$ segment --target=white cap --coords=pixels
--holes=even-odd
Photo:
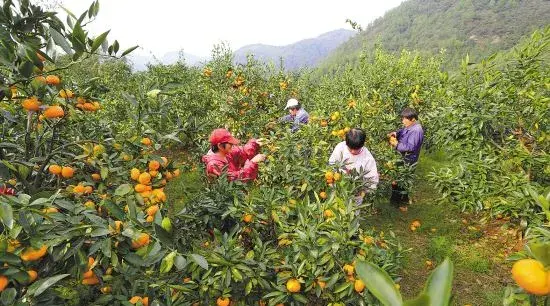
[[[298,100],[297,100],[293,98],[292,98],[288,100],[286,105],[285,110],[292,107],[298,106],[299,104]]]

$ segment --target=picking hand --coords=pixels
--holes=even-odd
[[[392,132],[386,135],[390,138],[393,137],[396,137],[396,132]]]
[[[262,154],[258,154],[254,156],[251,160],[251,161],[255,163],[259,163],[264,161],[266,157],[266,155]]]
[[[398,143],[398,141],[395,137],[391,137],[389,141],[391,146],[394,147],[396,147]]]

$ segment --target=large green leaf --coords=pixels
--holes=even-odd
[[[70,275],[71,274],[60,274],[62,275],[58,275],[39,280],[30,286],[27,293],[30,294],[34,295],[35,297],[41,294],[50,287],[56,283],[60,280]]]
[[[390,306],[398,306],[403,305],[403,300],[393,281],[386,271],[374,264],[369,262],[360,261],[356,265],[356,270],[358,275],[368,289],[383,305]]]
[[[0,217],[2,221],[3,224],[10,229],[12,229],[14,224],[13,219],[13,210],[11,206],[6,203],[1,203],[0,206]]]
[[[53,28],[50,28],[50,34],[52,38],[56,45],[60,46],[67,54],[71,55],[73,54],[73,50],[64,36]]]
[[[431,274],[424,288],[423,293],[430,297],[430,306],[445,306],[449,305],[451,297],[453,274],[453,264],[447,257]]]
[[[206,259],[202,256],[197,254],[192,254],[190,255],[192,260],[204,269],[208,269],[208,263]]]
[[[412,300],[409,300],[405,301],[404,306],[424,306],[431,305],[430,302],[430,297],[424,294],[421,294],[421,295]]]
[[[109,29],[108,31],[104,32],[94,39],[90,52],[92,53],[96,51],[102,44],[105,40],[110,31]]]

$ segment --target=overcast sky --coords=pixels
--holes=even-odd
[[[181,49],[185,52],[200,56],[209,56],[213,46],[223,41],[228,43],[233,51],[245,45],[257,43],[275,45],[286,45],[303,39],[315,37],[326,32],[341,28],[352,29],[345,21],[348,18],[364,26],[383,14],[388,10],[399,5],[403,0],[350,0],[328,1],[293,0],[262,1],[244,0],[223,1],[219,0],[188,1],[180,0],[156,0],[152,1],[134,0],[100,0],[100,9],[98,17],[88,28],[95,35],[111,28],[109,37],[118,39],[124,49],[137,44],[142,48],[135,53],[146,54],[150,52],[158,56]],[[78,16],[91,4],[93,0],[61,0],[62,4]]]

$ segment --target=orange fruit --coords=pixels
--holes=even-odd
[[[56,86],[60,84],[60,78],[58,76],[54,75],[49,75],[46,77],[46,81],[48,85],[52,85]]]
[[[40,108],[41,103],[38,99],[38,98],[33,96],[33,97],[23,100],[22,105],[22,107],[28,111],[38,111]]]
[[[158,205],[155,205],[148,207],[146,210],[147,215],[149,216],[153,216],[158,212],[159,208],[159,206]]]
[[[29,275],[30,281],[28,282],[34,282],[38,277],[38,273],[34,270],[28,270],[27,273]]]
[[[131,168],[130,175],[132,179],[137,181],[140,175],[141,174],[139,169],[135,168],[133,168],[132,170]]]
[[[229,298],[219,297],[218,298],[216,302],[216,305],[219,306],[228,306],[230,304],[230,300]]]
[[[137,249],[143,246],[145,246],[149,244],[150,242],[150,236],[146,233],[141,233],[139,237],[135,240],[132,241],[132,247],[133,249]]]
[[[154,178],[158,175],[158,171],[156,170],[150,170],[149,173],[150,174],[152,178]]]
[[[325,174],[325,178],[328,182],[328,180],[332,180],[334,179],[334,175],[332,171],[326,171]]]
[[[244,221],[242,222],[249,223],[253,221],[253,215],[251,214],[245,214],[242,219]]]
[[[334,217],[334,214],[332,210],[328,209],[323,212],[325,213],[323,213],[326,218],[330,218]]]
[[[178,177],[180,174],[180,169],[175,169],[173,172],[173,176],[176,177]]]
[[[85,188],[84,186],[79,184],[80,185],[78,185],[73,188],[73,192],[76,193],[84,193],[86,189]]]
[[[62,167],[58,165],[50,165],[48,169],[48,171],[52,174],[56,175],[60,175],[62,172]]]
[[[359,293],[364,291],[365,287],[365,285],[362,280],[358,279],[354,281],[354,290]]]
[[[51,119],[56,118],[60,118],[64,116],[65,114],[63,108],[57,105],[52,105],[54,106],[49,106],[43,113],[45,117]]]
[[[112,289],[110,286],[105,286],[101,288],[100,291],[104,294],[106,294],[111,293]]]
[[[8,285],[9,283],[9,281],[7,277],[3,275],[0,275],[0,292],[4,291]]]
[[[58,211],[58,209],[54,207],[48,207],[50,208],[46,208],[41,211],[44,213],[57,213]]]
[[[88,278],[84,278],[81,283],[84,285],[95,285],[99,283],[99,278],[94,274],[92,277]]]
[[[92,179],[95,181],[100,181],[101,179],[101,178],[100,174],[96,173],[95,173],[93,174],[92,175]]]
[[[146,222],[151,223],[154,221],[154,216],[147,216],[146,221]]]
[[[164,173],[164,177],[167,178],[165,179],[169,181],[170,180],[173,178],[173,174],[171,172],[167,171]]]
[[[322,199],[326,199],[327,197],[327,193],[323,191],[319,193],[320,198]]]
[[[342,176],[341,173],[337,172],[335,173],[334,174],[334,181],[338,181],[340,180]]]
[[[152,193],[159,201],[164,202],[166,201],[166,194],[160,189],[154,189]]]
[[[149,305],[148,301],[148,297],[144,297],[143,296],[142,301],[143,306],[147,306]]]
[[[149,173],[145,172],[143,173],[141,173],[138,178],[138,182],[141,184],[147,185],[148,184],[151,182],[151,175]]]
[[[149,170],[153,170],[155,171],[159,169],[160,167],[160,163],[156,160],[152,160],[150,161],[148,166]]]
[[[326,286],[327,285],[326,282],[318,280],[317,283],[321,289],[324,289]]]
[[[134,297],[130,298],[129,303],[133,304],[137,304],[138,302],[142,301],[142,297],[138,296],[132,296]]]
[[[139,193],[145,192],[146,188],[146,185],[141,184],[137,184],[136,186],[135,184],[134,190]]]
[[[343,269],[349,277],[350,276],[354,274],[354,267],[351,265],[347,264],[345,265],[344,265]]]
[[[325,120],[322,120],[320,124],[322,127],[326,127],[328,124],[329,123]]]
[[[85,194],[89,194],[92,193],[93,189],[93,187],[91,186],[84,186],[84,192]]]
[[[84,206],[91,209],[95,209],[95,203],[92,201],[88,201],[84,203]]]
[[[289,292],[294,293],[300,292],[301,286],[300,282],[297,279],[293,278],[291,279],[289,279],[286,284],[286,287]]]
[[[151,146],[152,144],[152,142],[150,138],[144,137],[146,138],[142,138],[141,143],[146,146]]]
[[[374,238],[370,236],[365,237],[363,238],[363,242],[368,245],[370,245],[374,243]]]
[[[59,96],[62,98],[72,98],[74,97],[74,93],[71,90],[67,89],[63,89],[59,91]]]
[[[47,247],[48,246],[44,245],[38,249],[35,249],[31,247],[26,248],[20,255],[20,258],[24,261],[35,261],[40,259],[46,255],[47,251]]]
[[[513,264],[512,275],[515,282],[522,288],[529,293],[537,295],[546,295],[550,293],[549,274],[544,268],[542,263],[534,259],[522,259]]]
[[[70,167],[64,167],[66,166],[62,167],[62,171],[61,174],[63,178],[68,178],[66,179],[73,177],[74,173],[74,169]]]
[[[422,226],[421,225],[420,221],[416,220],[414,220],[411,224],[411,226],[418,227]]]
[[[168,165],[168,159],[165,157],[161,157],[162,161],[163,161],[162,164],[163,167],[167,167]]]

